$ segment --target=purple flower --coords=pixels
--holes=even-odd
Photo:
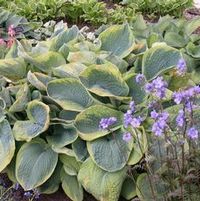
[[[33,190],[35,196],[34,197],[35,199],[39,199],[40,197],[40,192],[36,189]]]
[[[194,86],[193,89],[195,94],[200,94],[200,87],[198,86]]]
[[[151,118],[156,119],[160,116],[159,115],[154,109],[151,113]]]
[[[146,93],[149,93],[153,92],[154,88],[153,84],[152,83],[148,83],[145,85],[145,89]]]
[[[128,112],[129,110],[124,114],[124,127],[126,128],[131,124],[132,120],[133,117],[131,116],[133,115]]]
[[[198,139],[198,130],[196,128],[192,127],[188,130],[187,134],[189,138],[194,139]]]
[[[163,111],[160,115],[160,119],[164,119],[162,120],[167,121],[169,117],[169,113],[164,111],[164,113]]]
[[[200,88],[199,86],[195,86],[193,87],[192,87],[188,89],[182,91],[174,92],[172,97],[173,97],[175,103],[177,104],[184,103],[189,103],[187,102],[191,101],[191,99],[195,97],[195,96],[200,94]]]
[[[109,118],[103,118],[100,120],[99,127],[101,129],[109,129],[107,128],[117,122],[117,118],[115,117],[111,117]]]
[[[28,198],[31,198],[33,194],[29,191],[28,191],[24,193],[24,196]]]
[[[18,190],[20,186],[19,183],[16,183],[13,188],[16,190]]]
[[[161,136],[164,132],[165,128],[166,130],[167,125],[167,121],[169,117],[169,114],[167,112],[157,113],[156,111],[152,111],[151,114],[151,116],[155,121],[152,127],[152,132],[157,136]]]
[[[129,104],[129,110],[127,110],[127,111],[124,115],[124,125],[126,129],[131,123],[132,122],[133,116],[132,116],[135,111],[135,102],[133,101],[132,100]]]
[[[176,104],[180,104],[181,103],[183,99],[183,95],[182,92],[174,92],[172,98],[173,96],[174,101]]]
[[[152,83],[147,83],[145,86],[145,91],[148,93],[152,93],[157,97],[160,99],[163,99],[166,95],[167,86],[167,82],[165,81],[164,81],[163,77],[158,77],[151,82]]]
[[[141,84],[143,84],[145,80],[145,79],[144,75],[140,73],[140,75],[139,73],[136,77],[136,83]]]
[[[159,108],[159,105],[157,101],[155,100],[154,100],[148,104],[148,109],[154,109]]]
[[[178,75],[182,76],[186,73],[187,69],[186,63],[184,59],[183,58],[179,59],[179,60],[176,68],[177,72]]]
[[[192,112],[193,108],[193,104],[189,101],[188,100],[185,104],[185,107],[188,112]]]
[[[185,117],[183,109],[181,109],[180,111],[179,109],[178,115],[176,119],[176,122],[179,127],[183,127],[185,121]]]
[[[137,128],[141,125],[142,121],[142,119],[139,115],[139,117],[134,117],[131,122],[132,123],[130,123],[132,127]]]
[[[129,103],[129,107],[132,113],[135,111],[135,103],[136,102],[132,101]]]
[[[162,128],[160,128],[160,126],[158,122],[155,122],[152,127],[152,132],[157,136],[161,136],[163,133],[164,132]]]
[[[126,133],[124,133],[123,136],[123,140],[127,142],[128,142],[132,139],[132,135],[128,132]]]

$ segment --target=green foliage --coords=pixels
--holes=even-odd
[[[135,7],[136,11],[138,11],[144,13],[148,15],[154,14],[159,16],[163,16],[169,14],[178,17],[180,17],[185,8],[191,7],[193,4],[193,0],[172,0],[168,1],[162,0],[155,0],[157,1],[151,0],[123,0],[121,3],[124,5],[131,5]]]
[[[29,0],[29,3],[25,0],[18,0],[10,1],[0,0],[0,5],[4,8],[21,16],[26,17],[29,21],[36,22],[40,21],[45,22],[54,19],[55,21],[63,19],[72,25],[74,23],[79,24],[91,23],[93,26],[98,26],[104,24],[120,24],[126,22],[132,22],[136,19],[137,13],[142,13],[150,18],[158,16],[163,16],[168,14],[177,17],[182,16],[184,9],[192,6],[193,2],[192,0],[172,0],[168,1],[162,0],[157,1],[151,0],[134,0],[112,1],[112,4],[101,1],[95,0],[38,0],[36,5],[34,0]]]
[[[40,23],[34,22],[28,22],[26,18],[21,16],[25,16],[23,14],[21,15],[17,15],[13,13],[3,9],[4,8],[0,8],[0,38],[4,38],[2,39],[7,40],[9,39],[8,33],[8,29],[10,25],[13,25],[15,29],[16,33],[16,38],[21,39],[19,38],[30,37],[37,37],[33,30],[40,26]],[[4,0],[2,4],[0,0],[0,4],[3,5],[7,2],[5,1]]]
[[[39,0],[36,5],[34,0],[30,0],[28,4],[25,0],[21,0],[7,1],[1,0],[0,2],[2,6],[10,11],[26,17],[28,20],[36,22],[41,21],[46,22],[53,19],[55,20],[60,19],[67,19],[68,22],[73,23],[79,23],[88,22],[95,26],[108,23],[121,23],[127,20],[131,20],[134,16],[134,9],[130,8],[124,8],[118,4],[115,9],[108,9],[106,3],[95,0],[58,0],[60,1],[54,0]]]
[[[179,183],[179,177],[175,177],[169,189],[166,177],[166,163],[160,163],[158,150],[149,128],[152,123],[149,118],[147,106],[149,98],[134,80],[137,72],[143,72],[149,81],[159,75],[164,75],[169,83],[168,95],[164,109],[172,107],[171,98],[172,91],[180,89],[180,84],[174,84],[176,79],[182,79],[191,85],[199,84],[198,63],[200,59],[197,54],[193,55],[188,49],[188,42],[193,43],[196,49],[199,45],[199,37],[192,32],[198,27],[199,18],[189,22],[181,20],[173,20],[169,17],[163,18],[156,24],[146,24],[143,19],[139,16],[134,24],[114,25],[107,28],[93,41],[88,41],[80,32],[76,26],[69,28],[60,24],[60,29],[56,30],[50,39],[33,44],[29,41],[16,42],[7,55],[0,60],[0,104],[0,159],[4,162],[0,164],[0,170],[8,173],[9,179],[16,180],[26,190],[37,189],[41,192],[50,194],[56,191],[61,183],[64,191],[72,200],[82,201],[84,189],[101,201],[118,201],[121,193],[127,200],[137,196],[143,201],[167,197],[169,192],[173,192],[177,190]],[[123,115],[126,110],[131,99],[136,100],[138,109],[135,113],[144,119],[144,124],[136,129],[123,127]],[[184,56],[189,70],[185,77],[177,77],[175,70],[178,60]],[[100,119],[114,117],[118,120],[108,129],[103,130],[99,126]],[[173,38],[175,33],[188,41],[177,45]],[[124,132],[129,132],[133,135],[129,143],[123,140]],[[167,157],[165,151],[162,151],[163,158]],[[149,179],[149,169],[150,165],[152,169]],[[133,188],[126,188],[130,183]],[[178,175],[176,167],[174,175]],[[151,179],[155,180],[152,187]],[[198,111],[193,114],[198,117]],[[162,143],[162,147],[168,146]]]

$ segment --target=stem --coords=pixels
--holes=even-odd
[[[146,163],[147,173],[148,178],[151,190],[152,194],[154,200],[156,201],[156,198],[153,186],[151,179],[149,175],[152,174],[150,172],[150,168],[148,164],[149,163]],[[148,172],[149,169],[149,174]]]
[[[145,165],[146,163],[147,174],[150,186],[152,194],[154,200],[156,201],[156,198],[153,186],[151,179],[149,175],[151,174],[152,176],[152,171],[151,173],[150,168],[147,161],[146,161]],[[143,153],[142,146],[141,148],[140,140],[138,134],[137,129],[132,130],[135,132],[139,146],[141,153]],[[148,172],[149,170],[149,174]]]
[[[14,187],[14,185],[13,185],[10,187],[1,195],[0,200]]]

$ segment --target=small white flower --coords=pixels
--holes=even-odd
[[[194,0],[193,3],[194,1],[194,5],[196,8],[200,8],[200,0]]]

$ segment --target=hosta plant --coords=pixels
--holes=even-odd
[[[199,170],[195,157],[199,152],[197,139],[199,131],[198,125],[191,114],[198,120],[198,100],[199,88],[195,84],[191,73],[187,72],[187,59],[181,51],[164,43],[155,43],[150,47],[143,45],[144,40],[138,40],[137,36],[127,23],[123,25],[113,25],[101,33],[98,38],[91,42],[85,39],[76,26],[69,28],[64,26],[57,30],[49,40],[40,42],[36,45],[32,45],[30,41],[15,42],[5,57],[0,60],[1,89],[0,94],[0,160],[0,171],[5,172],[14,183],[19,183],[23,190],[50,194],[58,190],[60,183],[66,195],[75,201],[81,201],[85,190],[93,195],[97,200],[106,201],[117,201],[121,195],[128,200],[138,196],[142,201],[168,198],[183,199],[190,188],[195,189],[198,185],[191,186],[183,179],[191,173],[197,177],[195,172]],[[180,128],[176,131],[176,117],[180,112],[179,120],[184,122]],[[190,95],[182,97],[178,102],[176,97],[182,92]],[[174,167],[175,171],[172,180],[170,176]],[[189,71],[193,72],[196,66],[194,64]],[[179,170],[174,162],[174,161],[181,165]],[[176,82],[186,83],[184,86]],[[183,125],[185,129],[182,135],[182,132]],[[186,106],[191,109],[186,111]],[[191,156],[191,161],[186,157]],[[173,159],[170,164],[169,159]],[[184,158],[184,163],[180,164]]]
[[[6,42],[9,38],[9,33],[8,35],[9,27],[12,25],[16,33],[16,37],[19,39],[27,37],[33,37],[31,38],[37,37],[36,34],[34,34],[33,30],[38,27],[39,27],[40,23],[28,22],[26,18],[15,14],[6,10],[2,8],[0,8],[0,38],[6,40]]]

